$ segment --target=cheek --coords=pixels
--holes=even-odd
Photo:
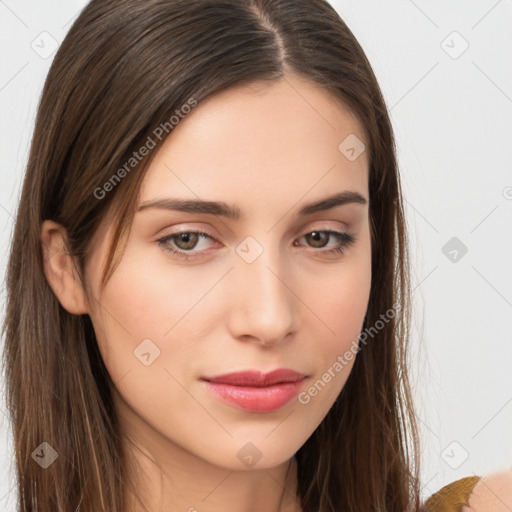
[[[201,341],[208,333],[211,326],[222,319],[221,307],[210,290],[226,269],[170,264],[165,255],[143,252],[132,246],[132,251],[128,250],[108,282],[96,307],[92,318],[102,357],[114,383],[129,375],[131,380],[138,379],[145,388],[156,390],[169,387],[170,373],[182,381],[183,377],[195,371],[194,364],[198,359]]]
[[[325,407],[329,407],[341,390],[349,375],[359,351],[359,339],[368,305],[371,287],[371,259],[365,256],[352,260],[345,266],[341,265],[330,277],[324,275],[315,286],[309,285],[308,303],[316,315],[310,315],[306,330],[311,333],[316,348],[318,373],[315,377],[321,381],[312,392],[312,396],[323,395],[317,402],[323,402]]]
[[[362,327],[368,304],[371,287],[371,262],[370,253],[361,252],[355,255],[335,268],[326,270],[320,275],[315,275],[315,280],[303,284],[308,290],[307,295],[305,287],[303,294],[307,297],[311,310],[317,313],[318,321],[322,321],[325,328],[318,330],[332,334],[324,338],[327,350],[341,349],[353,339],[357,339]]]
[[[187,386],[186,378],[192,369],[193,362],[197,359],[196,343],[191,335],[193,328],[188,320],[194,315],[193,307],[209,288],[205,285],[191,286],[190,279],[181,272],[164,273],[162,268],[149,264],[131,265],[128,257],[119,266],[107,284],[101,298],[101,305],[96,308],[93,322],[102,358],[118,393],[131,408],[155,426],[161,427],[162,431],[179,431],[184,417],[196,418],[199,413],[198,406],[182,386]],[[170,415],[169,411],[179,411],[179,415]]]
[[[160,349],[162,334],[172,326],[172,318],[169,314],[169,304],[175,296],[174,311],[178,313],[182,306],[175,291],[163,281],[161,275],[154,266],[140,263],[136,266],[126,257],[120,264],[108,282],[96,305],[92,318],[101,354],[114,382],[130,371],[139,367],[142,363],[135,353],[142,342],[150,353],[151,359],[155,358]]]

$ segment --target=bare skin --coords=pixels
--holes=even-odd
[[[84,275],[95,300],[83,292],[63,249],[64,230],[52,221],[43,222],[42,239],[47,252],[46,274],[51,287],[65,308],[73,314],[90,314],[102,356],[115,385],[114,398],[126,441],[124,446],[130,458],[140,466],[137,472],[137,495],[149,511],[248,512],[299,512],[295,454],[322,421],[345,384],[354,363],[354,358],[329,379],[322,377],[360,334],[369,299],[371,279],[371,247],[368,198],[368,164],[365,152],[352,162],[337,147],[350,133],[365,141],[361,124],[342,103],[306,80],[290,74],[270,87],[234,87],[200,103],[176,127],[155,156],[142,185],[139,204],[169,198],[221,201],[240,210],[240,219],[150,207],[136,213],[120,263],[101,294],[99,284],[113,225],[107,217],[95,237]],[[260,413],[244,411],[222,401],[207,390],[200,377],[250,369],[268,371],[285,367],[307,374],[300,390],[310,401],[292,400],[274,412]],[[300,216],[300,208],[343,191],[357,192],[366,199],[366,205],[354,202]],[[350,233],[356,239],[339,253],[327,252],[344,244],[324,230]],[[147,366],[133,354],[144,340],[151,340],[146,351],[154,360]],[[178,236],[159,242],[163,237],[200,230],[208,234],[182,242]],[[244,446],[258,461],[251,466],[239,456]],[[128,512],[144,511],[140,501],[131,496]],[[315,393],[307,391],[320,379],[326,384]],[[165,249],[186,252],[187,259]]]

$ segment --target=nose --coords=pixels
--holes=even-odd
[[[294,284],[291,272],[284,269],[283,262],[280,262],[277,250],[272,253],[266,249],[253,263],[248,263],[241,259],[237,260],[231,275],[232,282],[230,307],[228,312],[229,328],[233,337],[242,340],[251,340],[267,347],[273,346],[297,331],[299,327],[299,319],[297,311],[297,298],[293,292]]]

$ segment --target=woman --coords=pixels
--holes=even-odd
[[[325,1],[92,0],[77,19],[54,58],[43,92],[17,217],[8,271],[4,363],[15,445],[20,511],[84,511],[127,512],[168,510],[209,511],[420,511],[418,437],[407,371],[407,353],[410,299],[407,240],[392,128],[377,81],[359,44],[335,11]]]

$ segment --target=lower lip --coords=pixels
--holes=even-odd
[[[238,408],[246,411],[263,413],[276,411],[292,400],[298,394],[304,379],[298,381],[278,384],[265,387],[259,387],[237,386],[226,384],[203,381],[209,391],[224,401]]]

